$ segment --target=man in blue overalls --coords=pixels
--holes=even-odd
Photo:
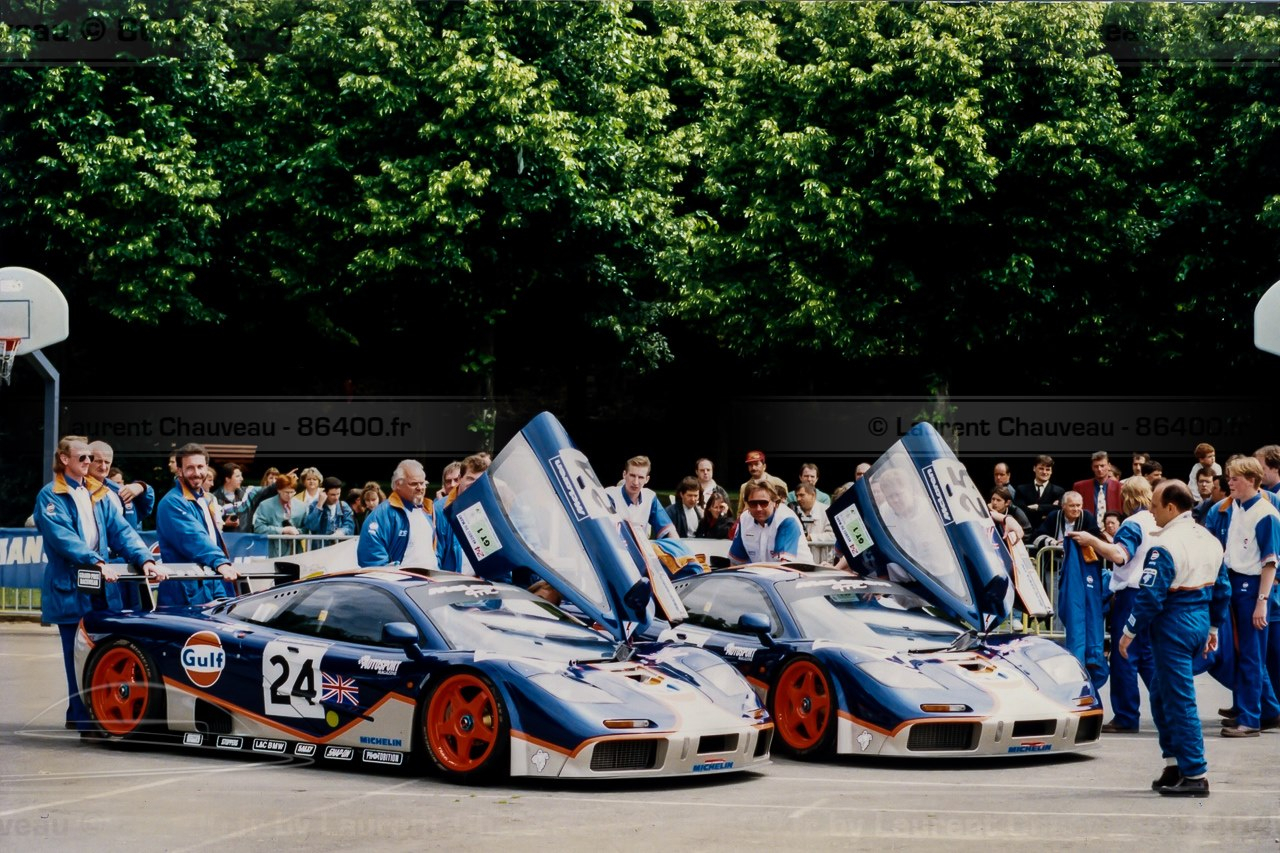
[[[1185,483],[1167,479],[1157,485],[1150,510],[1161,529],[1154,532],[1140,578],[1138,595],[1117,650],[1127,658],[1132,639],[1145,628],[1148,632],[1155,670],[1151,691],[1151,706],[1166,767],[1160,777],[1152,782],[1153,789],[1166,796],[1208,796],[1207,765],[1193,681],[1194,658],[1216,647],[1218,626],[1225,618],[1230,591],[1219,581],[1223,550],[1215,537],[1194,522],[1191,512],[1195,499]]]

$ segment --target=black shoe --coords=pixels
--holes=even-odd
[[[1218,709],[1218,716],[1226,718],[1233,718],[1238,716],[1239,711],[1235,708],[1230,707],[1228,708],[1222,708]]]
[[[1114,719],[1101,727],[1101,732],[1110,734],[1125,733],[1138,733],[1139,727],[1125,727],[1118,725]]]
[[[1280,716],[1262,720],[1260,721],[1260,729],[1264,731],[1274,729],[1280,729]]]
[[[1234,716],[1230,717],[1225,717],[1220,720],[1220,725],[1224,727],[1235,727],[1238,722],[1238,718]]]
[[[1223,727],[1220,732],[1223,737],[1234,738],[1238,738],[1255,737],[1259,736],[1260,730],[1256,728],[1251,728],[1240,726]]]
[[[1162,786],[1157,789],[1162,796],[1182,796],[1205,797],[1209,796],[1209,785],[1205,776],[1194,780],[1182,777],[1175,784]]]
[[[1151,786],[1152,790],[1158,790],[1163,787],[1175,785],[1181,778],[1181,774],[1177,765],[1167,765],[1162,772],[1159,778],[1152,781]]]

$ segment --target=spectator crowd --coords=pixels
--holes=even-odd
[[[1157,780],[1161,793],[1207,794],[1202,754],[1188,756],[1163,743],[1165,732],[1178,730],[1188,713],[1185,695],[1168,692],[1190,680],[1192,662],[1170,663],[1168,628],[1171,611],[1203,602],[1211,652],[1220,628],[1231,629],[1233,704],[1222,710],[1224,737],[1247,738],[1280,726],[1280,600],[1273,584],[1280,541],[1280,444],[1217,462],[1215,447],[1200,443],[1185,482],[1166,478],[1162,464],[1144,453],[1133,453],[1126,473],[1102,450],[1090,457],[1091,476],[1066,486],[1053,482],[1054,458],[1039,454],[1020,485],[1006,462],[997,462],[985,495],[989,514],[1012,546],[1024,541],[1031,552],[1063,548],[1063,561],[1082,577],[1087,593],[1059,615],[1092,646],[1086,658],[1096,686],[1111,677],[1113,717],[1102,729],[1112,734],[1138,731],[1138,678],[1147,684],[1166,756],[1182,768]],[[117,571],[110,564],[131,560],[160,582],[160,603],[197,604],[220,596],[237,577],[224,541],[228,531],[270,535],[271,555],[291,553],[289,537],[357,538],[359,566],[405,565],[472,573],[444,510],[490,467],[487,452],[446,464],[433,493],[422,463],[405,459],[393,470],[388,492],[374,479],[354,488],[312,466],[283,472],[269,466],[255,484],[247,484],[245,468],[234,460],[216,466],[203,446],[180,447],[169,460],[173,483],[161,496],[152,484],[124,477],[106,443],[68,435],[59,443],[54,480],[40,492],[32,519],[51,550],[44,599],[49,623],[59,625],[68,650],[75,622],[90,605],[82,593],[62,594],[49,585],[77,565],[97,565],[109,582]],[[836,538],[827,510],[858,480],[875,472],[869,462],[856,465],[853,479],[827,493],[819,485],[819,466],[804,461],[791,484],[768,470],[767,454],[755,448],[743,456],[747,477],[733,493],[717,482],[712,460],[700,457],[666,501],[650,487],[651,460],[640,454],[627,459],[618,482],[604,489],[607,500],[643,537],[727,539],[730,563],[813,561],[813,546]],[[1162,549],[1163,534],[1196,528],[1201,532],[1169,535],[1168,542],[1192,542],[1201,574],[1217,548],[1216,578],[1193,588],[1176,585],[1194,574],[1172,544]],[[221,576],[205,580],[165,579],[164,563],[204,564]],[[884,471],[879,486],[898,520],[913,518],[904,493],[891,493],[893,471]],[[162,564],[153,563],[136,535],[153,511]],[[1109,621],[1110,647],[1103,649],[1103,613]],[[80,719],[72,706],[67,720]],[[1198,621],[1184,635],[1200,631]]]

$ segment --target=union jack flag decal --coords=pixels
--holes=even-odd
[[[340,676],[332,676],[322,672],[321,677],[322,681],[320,698],[322,702],[329,701],[339,705],[346,702],[358,707],[358,691],[354,679]]]

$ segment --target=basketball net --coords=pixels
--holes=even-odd
[[[22,338],[0,338],[0,383],[9,385],[12,368],[16,355],[16,351]]]

